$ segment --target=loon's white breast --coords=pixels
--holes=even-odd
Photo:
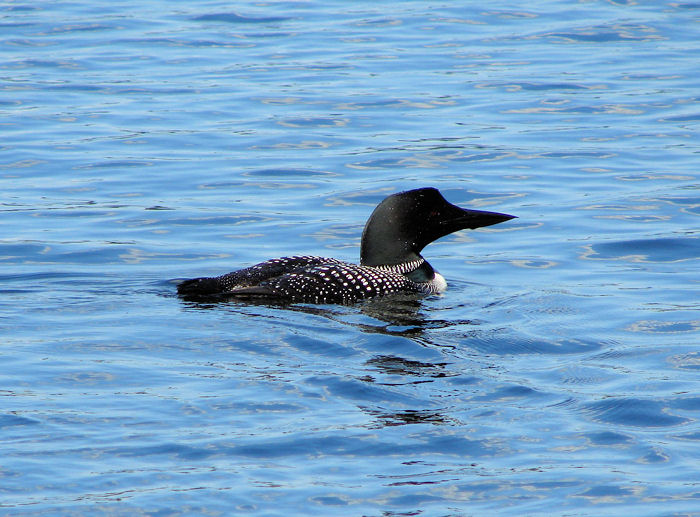
[[[435,276],[432,282],[431,288],[433,293],[440,294],[446,291],[447,287],[447,283],[444,277],[436,271],[434,273]]]

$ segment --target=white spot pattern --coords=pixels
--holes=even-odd
[[[224,294],[234,296],[259,296],[293,302],[314,303],[332,303],[351,304],[367,298],[387,295],[395,293],[430,293],[435,291],[428,283],[417,283],[401,274],[412,271],[424,263],[423,259],[413,261],[408,263],[388,266],[362,266],[330,258],[311,256],[293,256],[268,260],[259,264],[215,278],[197,280],[206,280],[201,284],[209,286],[210,294]],[[215,292],[211,292],[211,285],[216,286]]]
[[[290,302],[351,304],[364,299],[396,293],[423,293],[428,294],[442,291],[446,285],[443,278],[436,273],[434,282],[415,282],[404,276],[422,265],[425,261],[421,259],[402,264],[382,266],[362,266],[330,258],[311,256],[293,256],[273,259],[219,277],[194,279],[183,283],[181,294],[206,296],[220,294],[229,296],[260,297]]]

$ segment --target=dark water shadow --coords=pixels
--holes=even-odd
[[[377,428],[392,427],[404,425],[419,424],[444,425],[462,425],[457,420],[447,415],[445,411],[431,409],[423,410],[415,410],[409,409],[395,412],[378,410],[369,408],[362,408],[371,416],[376,420],[367,428]]]
[[[252,315],[246,308],[255,307],[270,309],[266,316],[275,319],[275,311],[307,314],[327,319],[342,326],[357,330],[363,333],[406,338],[422,346],[442,350],[450,349],[469,350],[474,353],[497,356],[530,354],[535,355],[554,355],[588,353],[598,350],[611,344],[581,335],[560,338],[542,335],[528,335],[510,325],[484,321],[479,318],[436,318],[431,310],[431,297],[413,294],[396,294],[363,301],[352,305],[319,305],[252,300],[243,300],[222,296],[210,296],[205,299],[181,298],[182,302],[188,310],[216,310],[224,307],[243,314]],[[487,308],[504,304],[516,306],[523,301],[517,296],[510,296],[506,299],[474,304],[475,313]]]
[[[530,336],[508,324],[463,318],[471,313],[482,315],[492,305],[519,306],[522,297],[511,296],[501,302],[485,299],[457,307],[452,306],[443,299],[412,295],[394,295],[368,300],[352,305],[317,305],[243,301],[224,297],[193,300],[180,299],[185,311],[230,311],[248,318],[262,318],[261,331],[269,324],[278,322],[290,329],[290,339],[284,338],[285,343],[303,353],[338,359],[339,363],[359,352],[352,346],[355,341],[361,343],[360,365],[354,359],[349,369],[334,368],[309,378],[306,382],[354,405],[368,415],[369,420],[364,427],[373,429],[411,425],[422,425],[432,429],[465,425],[452,409],[438,404],[429,396],[407,396],[403,386],[423,384],[430,394],[430,382],[438,390],[472,390],[475,384],[484,383],[482,396],[469,395],[477,405],[518,401],[539,407],[549,401],[548,392],[522,384],[501,385],[502,381],[492,379],[487,372],[496,372],[503,356],[528,354],[533,356],[589,353],[603,346],[591,340],[558,338],[553,336]],[[454,318],[434,318],[445,311]],[[311,315],[315,318],[296,318],[296,314]],[[325,328],[324,320],[328,321],[328,333]],[[421,353],[414,345],[427,351]],[[338,337],[338,327],[343,333]]]
[[[352,326],[363,332],[410,336],[421,333],[425,328],[435,328],[436,322],[427,318],[421,310],[424,296],[413,294],[394,294],[349,305],[329,304],[320,305],[297,303],[288,303],[266,299],[262,300],[250,299],[243,300],[225,295],[191,296],[178,296],[188,310],[212,310],[224,307],[233,308],[258,307],[267,309],[309,314],[324,317],[336,322]],[[379,322],[375,324],[367,322],[349,322],[346,318],[354,314],[361,314]]]

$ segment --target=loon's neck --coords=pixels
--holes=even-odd
[[[424,283],[433,281],[435,277],[436,272],[428,262],[423,259],[421,263],[415,269],[403,274],[408,278],[413,281],[417,283]]]
[[[420,284],[425,291],[432,294],[441,293],[445,291],[447,287],[447,283],[444,277],[431,266],[425,259],[420,266],[406,274],[405,275],[407,278],[418,284]]]
[[[421,285],[424,290],[429,293],[441,293],[445,291],[447,287],[447,283],[442,275],[435,270],[422,256],[418,255],[418,259],[393,265],[389,265],[371,266],[371,267],[385,271],[401,274],[410,280]]]
[[[407,258],[398,262],[394,261],[389,263],[373,265],[361,261],[361,265],[373,267],[385,271],[406,275],[420,268],[424,264],[428,264],[420,254],[412,254],[407,256]]]

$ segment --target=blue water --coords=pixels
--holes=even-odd
[[[517,7],[507,2],[156,2],[3,2],[0,6],[0,396],[0,513],[15,515],[541,515],[700,515],[700,237],[699,148],[700,4],[691,2],[547,1]],[[396,304],[279,308],[231,303],[196,305],[175,297],[175,279],[223,273],[288,253],[322,254],[356,262],[362,225],[375,205],[390,192],[435,185],[456,205],[513,213],[520,218],[490,228],[453,234],[426,248],[424,255],[448,279],[449,291],[415,306]]]

